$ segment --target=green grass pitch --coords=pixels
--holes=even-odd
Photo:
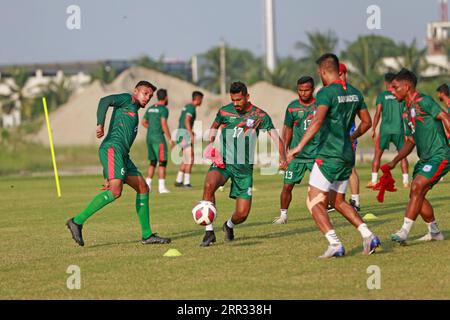
[[[196,166],[192,179],[194,189],[189,191],[177,190],[172,186],[173,170],[167,185],[173,192],[167,195],[151,194],[151,220],[154,231],[172,238],[172,244],[161,246],[144,246],[139,243],[140,230],[134,207],[135,194],[126,186],[122,198],[108,206],[91,218],[84,227],[85,248],[77,247],[65,226],[65,221],[83,208],[99,190],[102,180],[100,176],[61,177],[62,199],[57,198],[53,177],[40,178],[16,177],[0,178],[0,232],[1,236],[0,299],[305,299],[450,299],[450,265],[449,242],[419,243],[410,241],[408,246],[401,247],[390,242],[387,236],[401,226],[409,192],[399,186],[398,192],[386,194],[385,204],[376,203],[375,192],[362,188],[361,197],[363,214],[372,213],[380,218],[367,224],[382,239],[383,251],[371,256],[363,256],[361,236],[347,221],[336,213],[331,214],[337,233],[347,249],[347,257],[323,261],[316,258],[326,249],[327,242],[316,227],[305,206],[306,184],[295,187],[287,225],[271,225],[273,218],[279,214],[280,176],[261,176],[255,169],[255,189],[252,211],[247,221],[235,229],[236,242],[224,244],[221,226],[233,211],[234,201],[228,198],[229,184],[223,192],[217,192],[218,218],[215,225],[218,242],[209,248],[200,248],[200,244],[204,229],[194,224],[191,213],[192,206],[201,198],[203,181],[207,167]],[[434,207],[440,228],[450,240],[450,175],[427,196]],[[81,290],[69,290],[66,285],[69,265],[78,265],[81,270]],[[381,272],[381,289],[369,290],[367,267],[377,265]],[[419,217],[411,232],[411,240],[416,239],[428,230]],[[370,175],[370,168],[365,166],[359,169],[363,188]],[[162,256],[170,248],[178,249],[183,256],[172,258]],[[395,169],[396,182],[401,182],[399,170]]]

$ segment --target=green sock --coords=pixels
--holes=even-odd
[[[142,239],[146,239],[152,235],[153,234],[150,225],[149,202],[149,194],[147,193],[145,194],[137,194],[136,197],[136,210],[139,220],[141,226],[142,234]]]
[[[90,217],[95,213],[108,204],[114,201],[115,199],[111,191],[107,190],[107,191],[101,193],[95,196],[93,199],[85,209],[74,218],[74,222],[77,224],[81,225]]]

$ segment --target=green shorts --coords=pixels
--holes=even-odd
[[[158,143],[147,143],[148,151],[148,160],[150,161],[167,162],[168,150],[167,144],[164,140],[164,142]]]
[[[402,134],[380,134],[378,137],[376,145],[377,150],[388,150],[391,142],[396,146],[397,152],[401,150],[405,142],[405,136]]]
[[[176,137],[176,143],[180,145],[183,150],[193,146],[193,142],[192,142],[189,134],[187,130],[185,129],[178,129]]]
[[[447,159],[431,159],[427,161],[418,160],[420,161],[415,165],[413,175],[413,180],[417,175],[421,175],[430,180],[430,188],[433,188],[440,180],[444,176],[450,171],[450,161]]]
[[[284,184],[300,184],[307,170],[311,172],[314,164],[314,161],[308,162],[301,162],[295,159],[289,164],[288,168],[285,173],[284,178]]]
[[[315,159],[320,171],[323,175],[329,182],[346,181],[350,178],[354,164],[350,163],[341,163],[337,162],[332,159],[331,160]]]
[[[245,173],[241,173],[237,172],[231,168],[224,168],[226,169],[219,168],[214,165],[212,165],[208,171],[217,171],[227,180],[231,178],[232,183],[230,192],[229,197],[233,199],[242,198],[240,199],[251,200],[252,198],[253,177],[252,174]]]
[[[123,154],[121,150],[117,148],[111,147],[100,147],[99,152],[99,158],[103,168],[103,174],[105,179],[111,180],[115,179],[119,179],[123,181],[129,176],[142,176],[138,169],[130,159],[128,154]]]

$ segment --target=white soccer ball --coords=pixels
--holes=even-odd
[[[211,224],[215,219],[217,215],[217,211],[214,204],[212,202],[208,201],[201,201],[192,209],[192,213],[194,221],[199,225],[205,226]]]

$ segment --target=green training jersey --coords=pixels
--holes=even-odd
[[[377,97],[376,102],[377,107],[380,103],[382,107],[381,112],[381,119],[380,134],[395,134],[404,135],[404,125],[402,117],[404,110],[405,106],[405,102],[398,102],[395,97],[392,93],[388,91],[384,91]]]
[[[439,113],[443,112],[437,103],[430,97],[424,94],[418,94],[417,98],[408,106],[406,106],[406,111],[404,116],[407,126],[406,131],[406,135],[410,136],[412,135],[416,144],[418,157],[422,160],[425,161],[432,159],[450,159],[450,148],[447,140],[442,122],[436,118]]]
[[[179,129],[187,129],[185,125],[185,121],[187,115],[188,116],[190,117],[190,124],[192,129],[196,118],[196,107],[191,104],[187,104],[183,109],[179,119]]]
[[[310,105],[303,105],[298,99],[291,102],[286,109],[284,125],[293,129],[293,135],[289,147],[291,149],[295,148],[300,142],[308,128],[315,114],[317,106],[315,99]],[[320,132],[303,148],[301,152],[296,155],[296,159],[299,159],[300,162],[309,162],[315,160],[319,143]]]
[[[231,167],[240,173],[251,174],[253,169],[255,148],[260,130],[273,130],[274,126],[269,115],[258,107],[251,105],[250,109],[244,113],[240,113],[235,109],[234,104],[229,104],[220,109],[216,116],[215,121],[222,128],[221,137],[221,150],[224,162],[227,168]]]
[[[139,121],[138,115],[138,111],[140,107],[139,103],[134,98],[131,94],[125,93],[106,96],[100,100],[97,112],[97,125],[104,125],[107,110],[111,106],[114,108],[111,117],[108,133],[102,142],[101,147],[106,146],[112,146],[120,148],[122,152],[128,154],[137,134]]]
[[[320,139],[317,158],[330,160],[345,165],[354,165],[355,160],[354,151],[350,138],[349,133],[355,120],[356,113],[360,110],[367,109],[364,99],[360,91],[347,82],[345,90],[343,85],[339,83],[333,83],[328,86],[321,89],[317,95],[316,100],[317,106],[327,106],[328,110],[324,122],[320,131]]]
[[[157,144],[161,143],[165,141],[164,134],[161,123],[161,119],[168,119],[169,113],[167,106],[158,104],[149,107],[144,115],[144,119],[148,121],[147,142],[153,144]]]

